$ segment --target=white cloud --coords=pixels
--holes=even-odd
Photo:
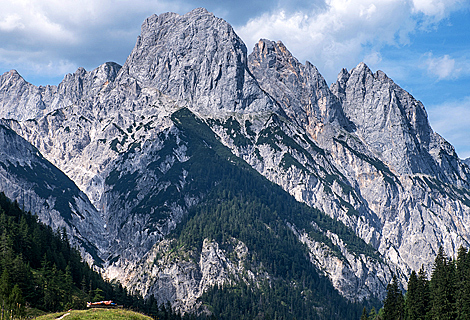
[[[12,31],[16,29],[24,29],[25,27],[23,23],[21,21],[21,17],[17,14],[12,14],[10,15],[6,15],[4,16],[2,21],[0,21],[0,30],[8,32]]]
[[[402,46],[409,43],[409,35],[424,23],[424,17],[437,21],[444,18],[448,13],[455,9],[460,2],[456,0],[435,0],[431,1],[407,0],[325,0],[325,6],[321,9],[316,8],[306,12],[297,12],[289,14],[282,8],[252,19],[248,23],[241,27],[237,31],[251,48],[260,38],[267,38],[273,40],[282,40],[295,56],[302,60],[308,59],[319,68],[328,80],[333,80],[339,70],[343,67],[353,68],[359,61],[368,59],[375,63],[380,60],[380,49],[387,45]]]
[[[372,51],[364,57],[364,62],[371,67],[378,65],[382,60],[382,56],[381,56],[380,52],[374,51]]]
[[[429,74],[433,75],[438,77],[438,80],[452,79],[457,78],[461,70],[456,67],[456,63],[455,59],[450,58],[448,54],[440,57],[433,57],[432,53],[426,54],[427,58],[425,62],[425,65]]]
[[[48,69],[49,61],[68,61],[65,66],[73,67],[77,65],[90,69],[110,59],[122,64],[135,43],[142,21],[151,14],[169,11],[184,13],[199,5],[213,7],[217,15],[223,14],[243,23],[251,16],[255,17],[236,30],[245,41],[249,49],[261,38],[280,40],[301,60],[307,59],[316,65],[328,80],[334,80],[338,71],[343,67],[352,68],[362,59],[370,64],[382,64],[381,48],[385,45],[407,45],[408,37],[418,24],[416,15],[440,19],[459,6],[462,0],[271,0],[259,3],[242,0],[236,4],[230,2],[224,3],[211,0],[198,0],[198,5],[188,0],[79,0],[16,0],[12,1],[0,1],[0,43],[4,51],[0,51],[0,69],[11,67],[19,69],[20,73],[35,72]],[[268,12],[264,8],[275,8]],[[8,54],[13,51],[17,56]],[[248,13],[244,8],[251,8]],[[22,65],[17,64],[21,59]]]
[[[436,21],[438,21],[446,17],[450,12],[459,8],[465,5],[465,0],[413,0],[413,8],[415,13],[422,13],[426,16]]]
[[[39,74],[48,77],[61,77],[68,73],[75,71],[80,66],[66,59],[60,59],[56,60],[48,59],[40,52],[20,52],[13,50],[8,50],[0,48],[0,65],[3,65],[9,69],[15,69],[21,65],[25,73],[21,75]]]
[[[452,80],[460,78],[464,76],[470,75],[470,61],[464,56],[460,56],[453,58],[449,55],[444,55],[435,57],[432,52],[427,52],[429,53],[424,54],[421,60],[421,68],[424,68],[431,77],[436,77],[438,81],[443,80]]]
[[[429,119],[434,131],[439,133],[455,147],[460,158],[465,158],[470,157],[470,95],[462,99],[434,106],[428,106],[427,109]]]

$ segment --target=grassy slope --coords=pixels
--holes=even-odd
[[[152,319],[152,318],[139,313],[134,312],[129,310],[121,309],[89,309],[87,310],[72,310],[69,315],[63,317],[64,320],[86,320],[90,319],[97,320],[105,319],[110,320],[122,320],[120,319],[143,320]],[[61,312],[63,313],[55,313],[46,315],[36,318],[38,320],[46,320],[55,319],[62,316],[67,313]]]

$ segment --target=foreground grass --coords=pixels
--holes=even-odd
[[[137,320],[147,320],[152,318],[139,313],[134,312],[129,310],[121,309],[90,309],[86,310],[73,310],[69,312],[65,312],[50,314],[42,316],[35,318],[38,320],[49,320],[56,319],[63,316],[62,320],[99,320],[103,319],[116,320],[122,320],[126,319]],[[68,315],[64,314],[71,313]]]

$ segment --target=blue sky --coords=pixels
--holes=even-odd
[[[307,60],[316,65],[329,83],[333,82],[343,66],[349,70],[362,61],[366,62],[373,71],[382,70],[397,83],[424,103],[433,129],[453,144],[462,159],[470,156],[470,0],[301,0],[255,1],[171,0],[167,1],[153,0],[5,0],[0,3],[0,74],[15,68],[28,81],[37,85],[58,84],[66,73],[74,72],[80,66],[90,70],[107,61],[114,61],[123,64],[134,45],[142,22],[149,15],[171,11],[183,14],[197,7],[203,7],[228,21],[245,42],[249,52],[260,38],[283,41],[289,50],[303,63]]]

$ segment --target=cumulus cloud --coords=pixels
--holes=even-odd
[[[430,76],[437,78],[438,81],[443,80],[452,80],[457,79],[461,77],[470,75],[470,62],[465,56],[461,56],[453,58],[449,55],[444,55],[435,57],[432,52],[427,52],[429,53],[424,54],[422,59],[421,67],[425,69]]]
[[[122,63],[130,52],[140,31],[140,25],[147,16],[165,11],[177,11],[186,8],[184,2],[165,0],[155,1],[149,0],[118,1],[110,0],[97,1],[93,0],[16,0],[16,1],[0,1],[0,42],[2,46],[0,53],[0,69],[13,68],[18,68],[22,75],[61,73],[74,72],[77,65],[90,69],[110,60]]]
[[[413,9],[414,13],[421,13],[430,19],[436,21],[442,20],[444,18],[452,11],[457,9],[463,6],[465,2],[464,0],[413,0]]]
[[[93,68],[106,61],[124,62],[131,50],[139,33],[142,21],[151,14],[172,11],[183,14],[198,6],[204,6],[236,26],[236,30],[251,49],[260,38],[282,40],[295,55],[302,60],[309,60],[318,66],[320,70],[329,80],[333,80],[342,67],[353,68],[361,59],[370,64],[383,64],[381,50],[384,45],[403,46],[409,42],[408,36],[427,19],[431,21],[439,21],[461,6],[464,0],[273,0],[258,2],[244,0],[219,2],[212,0],[198,0],[197,4],[189,0],[136,0],[130,1],[100,0],[18,0],[14,1],[0,1],[0,40],[2,44],[0,52],[0,69],[16,68],[23,75],[52,71],[48,66],[62,63],[62,67],[54,69],[58,72],[67,67],[83,66],[87,69]]]
[[[468,137],[470,136],[470,96],[465,97],[465,98],[445,103],[440,105],[430,106],[427,108],[429,119],[434,131],[436,131],[453,144],[460,158],[464,159],[470,157],[470,141]]]
[[[6,15],[4,16],[2,21],[0,21],[0,30],[3,31],[10,32],[16,29],[24,29],[25,27],[23,23],[21,22],[22,18],[17,14],[9,14],[11,15]]]
[[[426,54],[427,58],[425,62],[425,65],[429,74],[437,76],[439,80],[458,78],[458,73],[460,73],[461,69],[456,68],[456,64],[455,59],[450,58],[448,54],[440,57],[433,57],[432,53]]]
[[[439,21],[461,5],[459,0],[339,0],[326,0],[323,6],[317,7],[309,11],[295,12],[288,12],[284,8],[280,8],[252,19],[236,30],[249,45],[253,46],[260,38],[267,38],[273,40],[282,40],[291,51],[301,60],[307,59],[317,66],[328,79],[333,79],[338,71],[343,67],[351,68],[360,61],[368,59],[374,62],[380,61],[380,49],[387,45],[402,46],[409,43],[409,35],[424,24],[428,25],[432,21]]]

